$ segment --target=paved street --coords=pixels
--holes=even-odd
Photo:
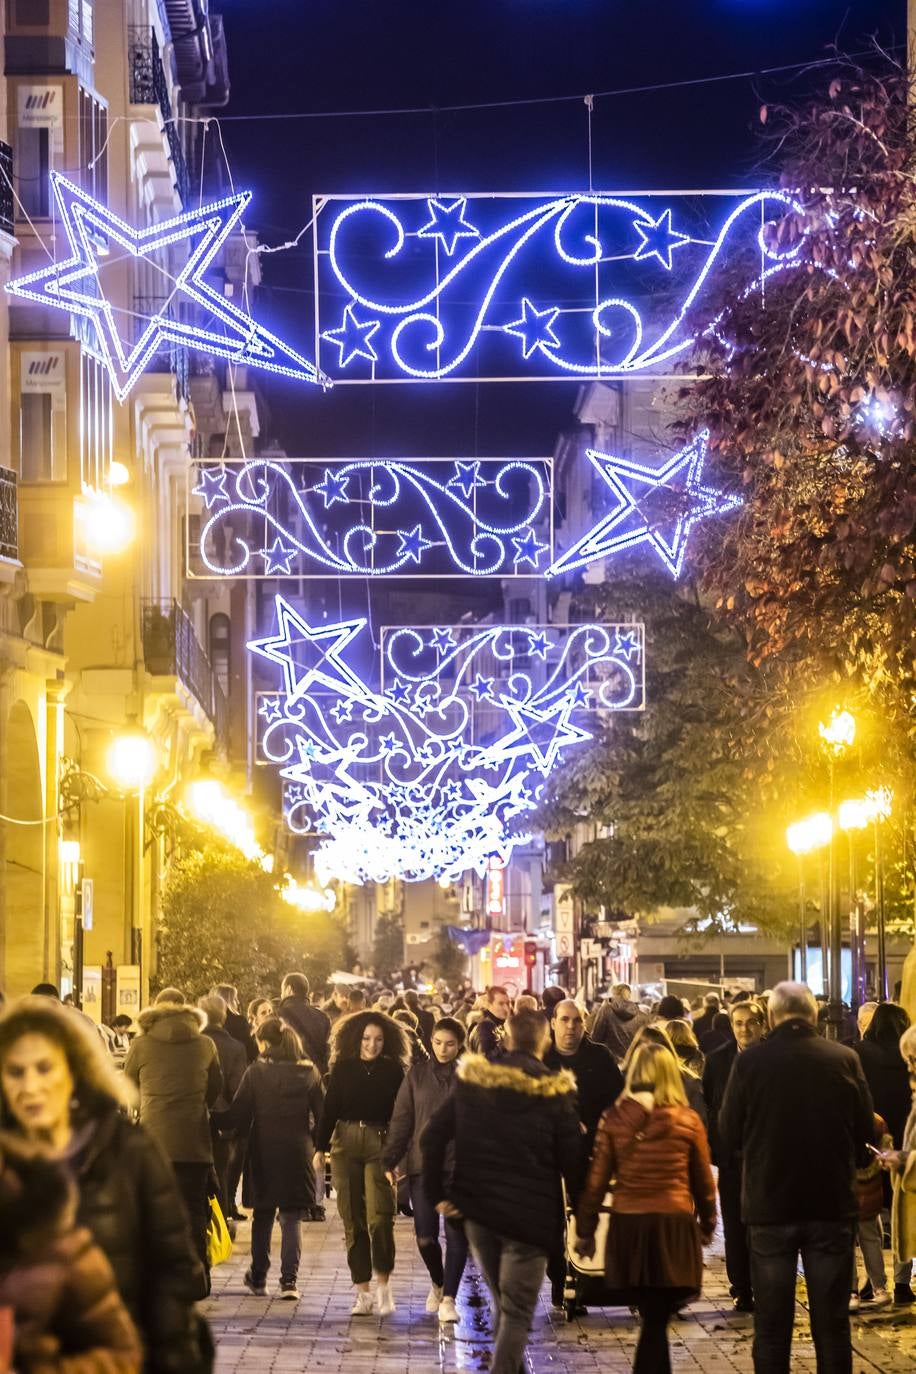
[[[327,1224],[304,1224],[299,1304],[282,1302],[275,1296],[278,1279],[276,1246],[267,1299],[250,1296],[241,1281],[247,1261],[249,1225],[242,1224],[232,1259],[214,1273],[214,1295],[205,1307],[218,1344],[217,1374],[319,1370],[324,1374],[429,1374],[487,1369],[490,1316],[481,1283],[470,1265],[459,1298],[462,1321],[452,1335],[440,1337],[437,1320],[423,1312],[428,1283],[414,1246],[411,1222],[400,1218],[397,1225],[398,1258],[394,1281],[398,1309],[392,1318],[349,1318],[352,1293],[345,1264],[341,1228],[330,1202]],[[551,1309],[545,1288],[528,1357],[530,1374],[623,1374],[631,1368],[636,1326],[626,1310],[595,1310],[571,1325]],[[712,1250],[703,1297],[674,1328],[673,1366],[677,1370],[721,1374],[750,1374],[752,1320],[733,1315],[728,1300],[719,1242]],[[855,1322],[855,1374],[912,1374],[916,1360],[916,1315],[892,1309]],[[793,1371],[813,1374],[815,1366],[804,1306],[799,1303]]]

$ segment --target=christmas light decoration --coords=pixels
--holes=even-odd
[[[191,490],[201,498],[206,513],[188,563],[192,575],[265,577],[342,576],[526,576],[542,574],[552,558],[551,460],[348,460],[260,459],[233,464],[198,463],[191,473]]]
[[[6,289],[11,295],[60,309],[88,320],[93,328],[93,350],[109,372],[114,393],[123,402],[154,355],[168,342],[301,381],[330,385],[329,381],[311,364],[202,279],[231,233],[237,230],[251,195],[235,194],[143,229],[135,229],[58,172],[50,175],[62,227],[72,252],[70,257],[8,282]],[[112,246],[163,274],[163,307],[151,317],[138,317],[132,310],[126,323],[127,342],[116,320],[118,309],[105,297],[99,273]],[[181,243],[188,243],[189,257],[173,278],[156,256]],[[189,305],[202,312],[206,323],[200,325],[172,316],[171,309]]]
[[[794,261],[800,246],[772,248],[765,235],[766,224],[799,209],[790,196],[776,190],[743,195],[704,193],[677,198],[647,194],[632,198],[593,192],[552,197],[495,195],[316,197],[316,357],[341,382],[534,379],[563,377],[615,378],[673,367],[716,322],[708,285],[726,263],[749,284]]]
[[[290,828],[322,834],[319,852],[327,872],[355,881],[457,877],[471,866],[483,871],[494,853],[505,862],[524,837],[514,832],[517,820],[537,807],[546,779],[571,749],[592,739],[596,715],[644,706],[643,631],[640,625],[459,626],[383,628],[380,673],[353,663],[366,622],[348,621],[313,628],[289,602],[276,597],[279,633],[253,641],[249,649],[284,668],[284,693],[263,695],[259,702],[258,759],[279,766],[284,780],[284,812]]]
[[[645,543],[655,551],[673,577],[680,577],[690,531],[699,520],[737,508],[741,503],[740,498],[719,493],[701,482],[709,433],[703,430],[683,449],[657,468],[592,450],[586,455],[613,495],[616,503],[597,523],[550,567],[549,575],[561,574]]]

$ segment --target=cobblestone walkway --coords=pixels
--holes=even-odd
[[[349,1318],[352,1294],[345,1262],[342,1230],[330,1202],[327,1223],[304,1225],[298,1304],[277,1298],[279,1230],[275,1228],[274,1262],[266,1298],[251,1297],[241,1282],[248,1258],[249,1224],[241,1224],[232,1259],[214,1272],[213,1295],[203,1309],[212,1324],[218,1349],[216,1374],[280,1374],[320,1370],[324,1374],[450,1374],[454,1371],[486,1371],[488,1359],[490,1320],[484,1288],[470,1263],[458,1301],[462,1320],[456,1328],[443,1328],[423,1310],[429,1283],[414,1246],[412,1224],[404,1218],[397,1222],[398,1260],[393,1282],[398,1311],[390,1318]],[[544,1289],[528,1351],[528,1374],[626,1374],[631,1368],[637,1326],[626,1310],[595,1308],[571,1325],[550,1307],[548,1289]],[[673,1370],[708,1374],[752,1374],[751,1348],[752,1318],[734,1315],[728,1298],[719,1242],[710,1253],[703,1296],[673,1327]],[[897,1308],[854,1320],[855,1374],[912,1374],[916,1367],[916,1312]],[[815,1364],[805,1309],[799,1302],[792,1369],[800,1374],[814,1374]]]

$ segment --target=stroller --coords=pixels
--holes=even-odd
[[[607,1193],[600,1208],[595,1236],[595,1255],[589,1259],[575,1253],[576,1230],[575,1215],[564,1186],[565,1242],[566,1275],[564,1290],[564,1309],[567,1322],[573,1322],[577,1308],[583,1306],[617,1306],[620,1301],[613,1298],[606,1286],[604,1268],[604,1259],[611,1212],[611,1192]]]

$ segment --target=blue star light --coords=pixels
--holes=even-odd
[[[638,655],[640,651],[639,632],[634,630],[626,632],[616,631],[614,652],[629,661],[633,655]]]
[[[455,475],[446,483],[447,487],[456,486],[467,500],[476,488],[483,484],[479,476],[480,462],[467,462],[455,461]]]
[[[330,469],[325,469],[323,481],[315,485],[314,490],[320,492],[323,497],[325,510],[336,502],[347,502],[349,498],[347,488],[349,479],[348,475],[338,475]]]
[[[521,538],[513,536],[512,541],[515,546],[516,551],[513,562],[516,567],[523,562],[528,562],[533,568],[538,568],[540,555],[548,551],[548,545],[538,541],[533,531],[528,529]]]
[[[528,653],[538,655],[541,659],[546,659],[547,653],[553,646],[546,632],[540,631],[536,633],[529,632],[529,642]]]
[[[592,694],[589,690],[585,688],[581,681],[577,681],[573,689],[572,698],[574,707],[579,708],[584,708],[588,706]]]
[[[639,261],[655,256],[666,270],[670,271],[672,267],[672,253],[673,249],[690,242],[689,236],[673,230],[671,226],[671,210],[667,209],[654,221],[634,220],[634,227],[640,235],[641,243],[633,256],[635,261]]]
[[[391,754],[398,746],[398,739],[396,734],[393,732],[380,737],[379,742],[379,748],[382,753],[387,754]]]
[[[410,704],[411,696],[411,690],[409,686],[397,679],[392,687],[388,690],[387,694],[395,704],[405,706]]]
[[[452,257],[459,238],[480,238],[479,231],[465,219],[467,200],[463,197],[459,197],[447,204],[436,198],[428,198],[427,203],[431,219],[417,231],[417,237],[440,239],[447,255]]]
[[[348,699],[344,699],[337,702],[330,712],[334,717],[337,723],[340,724],[344,721],[348,721],[352,718],[353,701]]]
[[[545,350],[549,347],[559,348],[560,341],[553,328],[554,323],[560,313],[559,308],[536,309],[528,298],[522,298],[522,316],[518,319],[502,326],[504,332],[522,338],[524,359],[529,359],[536,349]]]
[[[238,228],[251,194],[239,193],[137,231],[59,173],[51,172],[51,182],[63,229],[73,255],[7,283],[6,290],[12,295],[87,318],[94,330],[94,348],[109,373],[115,395],[123,402],[150,361],[166,342],[183,344],[192,349],[297,379],[330,386],[329,379],[202,279],[230,235]],[[206,313],[209,325],[197,328],[163,311],[149,318],[136,342],[124,343],[115,321],[115,311],[103,293],[100,277],[100,243],[114,244],[128,256],[158,269],[153,255],[186,241],[191,255],[176,277],[165,280],[168,307],[187,300]]]
[[[225,484],[229,475],[225,468],[221,464],[218,468],[201,468],[199,482],[192,488],[193,494],[201,495],[208,511],[216,504],[230,499],[225,488]]]
[[[262,700],[258,708],[258,714],[269,724],[279,720],[283,714],[282,706],[278,698],[274,697],[270,697]]]
[[[688,445],[659,468],[653,469],[636,462],[589,450],[587,456],[616,499],[615,507],[553,564],[547,575],[563,573],[642,543],[650,544],[674,578],[680,577],[689,534],[700,519],[732,510],[742,504],[740,498],[725,495],[701,484],[701,478],[708,440],[708,431],[702,431]],[[648,516],[645,507],[660,491],[667,496],[670,508],[670,493],[676,493],[678,510],[663,509],[656,518]]]
[[[312,684],[317,683],[337,691],[344,690],[358,698],[366,698],[368,694],[361,680],[339,656],[367,624],[364,618],[314,627],[309,626],[288,601],[278,594],[275,599],[279,631],[276,635],[250,641],[247,646],[250,651],[282,666],[286,693],[290,703],[300,700]]]
[[[340,351],[339,363],[340,367],[347,367],[354,358],[361,357],[371,362],[378,362],[378,356],[370,341],[380,327],[380,321],[376,319],[362,322],[357,319],[352,303],[345,307],[342,323],[337,329],[324,331],[321,337],[334,344]]]
[[[291,562],[297,553],[297,549],[284,543],[278,534],[269,549],[265,548],[260,551],[265,561],[267,575],[273,575],[278,574],[289,575],[291,571]]]
[[[421,526],[418,522],[410,531],[397,530],[397,537],[402,541],[397,552],[398,557],[419,564],[426,549],[433,547],[433,543],[425,538],[422,533]]]
[[[470,691],[474,693],[478,701],[493,698],[493,687],[495,679],[491,678],[484,678],[479,672],[474,681],[470,686]]]
[[[430,640],[430,647],[442,654],[449,652],[449,650],[455,647],[456,642],[450,628],[444,627],[440,627],[433,630]]]

